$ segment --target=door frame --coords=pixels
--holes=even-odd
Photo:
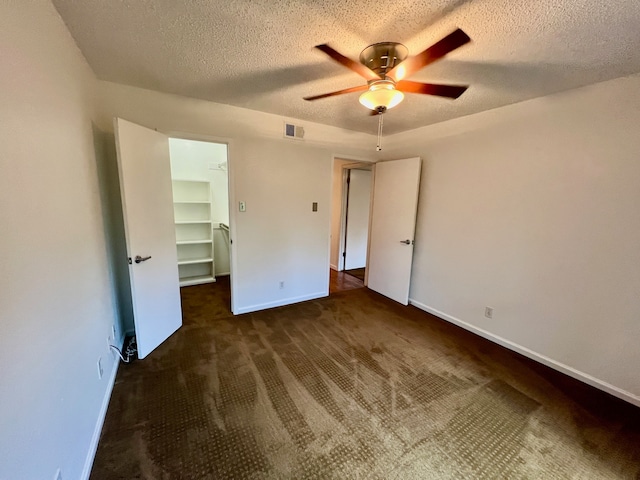
[[[235,202],[235,172],[233,159],[236,157],[238,148],[236,140],[230,138],[201,134],[196,134],[180,131],[163,131],[168,137],[172,138],[222,144],[227,145],[227,164],[229,215],[229,235],[230,269],[231,311],[234,316],[237,309],[234,291],[238,291],[236,283],[238,281],[234,275],[237,267],[237,257],[236,250],[233,246],[233,239],[236,238],[236,209],[234,208]]]
[[[371,170],[371,184],[369,206],[369,216],[367,237],[371,234],[371,208],[373,205],[373,184],[375,177],[375,165],[377,160],[349,155],[334,154],[331,163],[331,171],[333,172],[336,161],[347,162],[342,167],[340,194],[340,217],[338,235],[338,252],[337,271],[344,271],[344,244],[346,233],[345,229],[347,193],[347,170],[353,168],[362,167],[366,167]],[[329,234],[329,258],[331,258],[331,252],[333,248],[333,240]],[[369,262],[369,240],[367,239],[367,265]],[[365,287],[367,284],[367,273],[365,268]],[[333,180],[332,182],[332,192],[333,190]]]
[[[366,261],[367,266],[369,261],[369,236],[371,229],[371,220],[373,196],[373,190],[375,170],[374,166],[375,162],[355,161],[352,163],[347,163],[342,166],[341,212],[340,217],[340,224],[338,250],[338,271],[345,271],[345,245],[348,226],[348,199],[349,187],[347,181],[350,170],[354,169],[371,170],[371,176],[369,208],[368,231]],[[367,283],[367,270],[365,266],[365,287]],[[345,158],[338,159],[348,161],[351,159]]]

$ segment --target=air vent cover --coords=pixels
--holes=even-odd
[[[284,137],[299,140],[303,140],[304,136],[304,129],[302,126],[298,126],[291,124],[285,122],[284,127]]]

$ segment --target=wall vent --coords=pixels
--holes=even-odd
[[[303,140],[304,136],[304,129],[302,126],[298,126],[284,122],[284,137],[299,140]]]

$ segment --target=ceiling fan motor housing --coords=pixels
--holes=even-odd
[[[381,79],[386,79],[386,73],[393,69],[393,68],[408,57],[408,48],[402,44],[395,42],[382,42],[370,45],[363,50],[359,57],[360,62],[379,75]]]

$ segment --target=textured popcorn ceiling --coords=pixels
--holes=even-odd
[[[404,102],[385,115],[385,134],[395,133],[528,99],[633,73],[640,72],[640,2],[636,0],[400,0],[396,1],[264,0],[52,0],[85,56],[100,79],[293,117],[375,134],[377,122],[358,102],[358,92],[306,103],[302,97],[364,84],[365,80],[333,61],[312,47],[325,42],[356,61],[361,50],[373,42],[392,41],[404,43],[414,55],[460,26],[474,41],[412,76],[410,80],[467,84],[472,87],[456,101],[408,93]]]

